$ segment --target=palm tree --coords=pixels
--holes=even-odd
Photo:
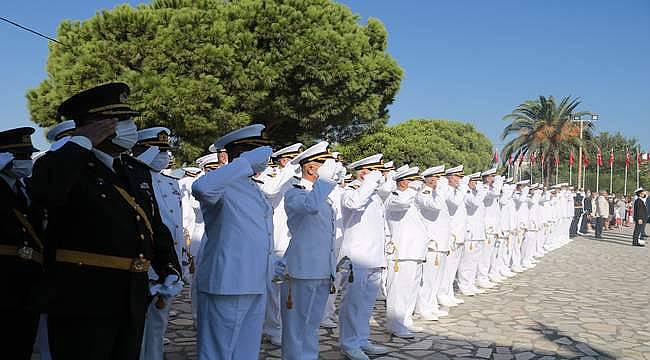
[[[575,110],[580,104],[579,98],[572,99],[568,96],[562,99],[558,104],[553,96],[546,97],[541,96],[536,100],[528,100],[518,106],[509,114],[502,119],[512,122],[505,127],[501,136],[502,140],[511,138],[503,148],[502,159],[506,160],[513,156],[516,160],[521,154],[525,156],[530,153],[536,153],[538,160],[543,155],[546,160],[543,166],[545,175],[544,183],[548,185],[554,164],[553,158],[557,157],[566,159],[569,152],[582,144],[579,135],[579,124],[572,122],[572,116],[581,116],[591,114],[587,111],[576,112]],[[583,129],[584,141],[590,138],[592,123],[585,123]]]

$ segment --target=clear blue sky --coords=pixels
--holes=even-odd
[[[584,109],[600,113],[601,121],[596,125],[599,131],[620,131],[627,136],[636,136],[646,151],[650,150],[650,89],[650,0],[613,1],[609,0],[537,1],[508,0],[490,1],[479,0],[455,1],[342,0],[364,21],[371,16],[381,19],[389,31],[389,51],[404,69],[406,75],[395,103],[390,108],[391,124],[413,118],[440,118],[460,120],[472,123],[496,144],[502,143],[498,137],[506,122],[500,119],[522,101],[540,95],[581,96]],[[26,107],[25,92],[44,79],[47,54],[47,42],[0,22],[0,42],[3,54],[0,58],[0,74],[2,93],[0,100],[0,129],[31,124]],[[48,35],[54,35],[59,22],[65,19],[86,19],[102,8],[110,8],[125,1],[99,0],[25,0],[21,1],[2,1],[0,15],[32,27]],[[45,142],[39,133],[35,142],[45,148]]]

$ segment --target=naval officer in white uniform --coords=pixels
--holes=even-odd
[[[192,186],[193,194],[200,203],[205,223],[205,235],[196,276],[198,295],[198,356],[200,360],[217,359],[257,359],[259,354],[266,299],[266,286],[270,273],[273,243],[272,207],[252,177],[265,169],[273,150],[267,146],[259,146],[267,142],[262,138],[263,124],[254,124],[227,134],[215,142],[215,148],[226,148],[230,162],[216,170],[208,173],[196,180]]]
[[[260,187],[270,201],[273,208],[274,242],[273,252],[276,260],[281,259],[284,255],[291,237],[287,223],[287,217],[284,205],[284,195],[297,180],[294,177],[299,166],[290,162],[302,151],[303,144],[297,143],[281,149],[272,154],[272,158],[277,165],[277,169],[269,167],[258,179]],[[282,326],[280,308],[280,286],[269,279],[267,290],[267,301],[263,334],[269,337],[270,342],[278,347],[282,345]]]
[[[286,265],[286,278],[282,285],[282,297],[284,305],[281,309],[282,315],[282,358],[289,360],[318,360],[319,346],[319,326],[329,294],[333,292],[335,267],[336,214],[329,196],[337,186],[335,179],[341,165],[335,162],[334,158],[328,148],[328,143],[323,141],[307,149],[291,162],[295,165],[299,165],[301,169],[301,180],[286,192],[284,202],[291,239],[286,250],[283,261]]]
[[[133,149],[134,155],[139,155],[137,158],[150,168],[152,183],[155,199],[159,209],[162,220],[171,233],[177,256],[182,256],[184,244],[183,221],[181,206],[181,194],[177,180],[161,174],[160,171],[168,167],[171,159],[171,148],[169,140],[170,130],[162,126],[138,130],[138,141]],[[163,339],[167,326],[173,297],[164,298],[159,295],[149,306],[145,323],[144,335],[140,355],[140,360],[162,360],[164,349]],[[151,288],[166,291],[159,283],[158,275],[150,268],[148,274]],[[179,284],[174,284],[177,286],[176,290],[180,291]]]
[[[382,269],[387,265],[384,253],[385,241],[385,207],[377,191],[379,187],[386,180],[379,170],[383,170],[382,154],[376,154],[353,163],[348,166],[356,172],[357,179],[350,183],[343,193],[341,199],[344,233],[344,237],[340,252],[341,257],[347,256],[351,260],[354,274],[352,282],[348,284],[341,303],[340,314],[340,342],[342,351],[347,358],[354,360],[368,360],[366,353],[375,355],[388,353],[388,348],[372,344],[369,340],[369,321],[379,289]]]

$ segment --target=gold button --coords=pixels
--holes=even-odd
[[[142,218],[138,215],[136,215],[136,220],[140,221],[141,219]]]
[[[106,195],[104,194],[99,195],[103,198],[106,198]]]
[[[24,232],[26,232],[26,228],[23,227],[22,230]]]
[[[145,238],[146,237],[142,234],[140,234],[140,237],[143,241]]]

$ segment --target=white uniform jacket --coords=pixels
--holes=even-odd
[[[293,278],[304,279],[329,279],[335,272],[335,238],[336,234],[335,219],[335,211],[328,196],[336,186],[335,182],[319,179],[312,183],[302,178],[299,184],[295,184],[286,192],[284,204],[288,219],[288,224],[292,237],[285,254],[288,274]]]
[[[446,202],[446,198],[447,194],[443,193],[440,188],[433,189],[425,185],[418,193],[415,200],[421,214],[424,223],[428,233],[429,242],[428,246],[430,250],[444,252],[449,251],[450,240],[451,236],[449,211]]]
[[[467,215],[467,223],[468,231],[467,240],[486,240],[485,231],[485,209],[483,203],[487,193],[487,189],[481,184],[477,184],[476,189],[472,190],[470,189],[465,197],[465,204]]]
[[[265,294],[269,275],[269,266],[272,247],[273,235],[272,208],[258,186],[251,178],[253,171],[248,161],[243,158],[237,158],[232,162],[197,179],[192,186],[194,196],[200,202],[205,222],[205,236],[196,276],[199,291],[219,295]]]
[[[159,209],[162,220],[169,230],[172,236],[176,253],[179,258],[179,263],[182,263],[182,250],[184,246],[184,242],[183,219],[181,203],[181,194],[178,181],[175,179],[164,175],[158,172],[151,171],[153,189],[155,198]],[[149,278],[154,280],[158,278],[154,271],[149,271]]]
[[[291,237],[287,223],[287,216],[284,204],[284,195],[293,185],[299,181],[295,178],[297,166],[289,164],[283,168],[277,169],[263,173],[259,178],[260,183],[260,187],[271,203],[273,210],[274,238],[274,251],[278,256],[282,256],[286,250]]]
[[[387,266],[384,252],[385,240],[385,211],[383,202],[377,192],[377,183],[362,182],[356,179],[346,187],[342,195],[341,200],[343,219],[343,240],[340,252],[340,257],[348,256],[355,267],[368,269]]]
[[[490,186],[486,185],[487,187],[487,191],[483,201],[484,210],[485,214],[484,218],[485,226],[485,231],[487,235],[495,236],[499,233],[500,229],[500,210],[499,199],[501,191],[500,187],[498,185],[494,185]]]
[[[467,194],[467,189],[461,187],[457,188],[450,187],[449,191],[449,195],[446,200],[449,211],[450,217],[451,240],[452,240],[451,246],[454,248],[460,244],[464,244],[467,234],[467,214],[465,204],[465,197]]]
[[[396,190],[389,195],[385,203],[386,213],[386,219],[390,229],[392,241],[396,247],[394,259],[403,260],[424,260],[426,256],[429,239],[429,237],[420,213],[415,203],[417,191],[411,188],[404,190]]]
[[[514,186],[509,184],[504,184],[501,195],[499,199],[500,209],[500,221],[499,228],[502,233],[505,234],[510,231],[515,229],[512,223],[512,219],[511,214],[514,210],[513,207],[512,197],[514,190]]]

